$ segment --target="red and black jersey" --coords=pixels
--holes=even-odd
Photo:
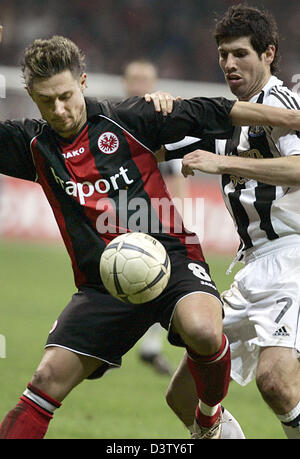
[[[181,219],[172,202],[158,168],[153,152],[163,144],[177,141],[188,135],[198,137],[210,135],[220,138],[226,138],[232,135],[233,128],[228,115],[234,103],[223,98],[210,99],[198,98],[174,102],[174,111],[166,117],[155,111],[152,103],[147,103],[141,98],[135,97],[116,104],[86,98],[87,122],[75,138],[67,140],[59,137],[44,120],[7,121],[0,123],[0,173],[37,182],[41,185],[51,206],[65,244],[72,261],[76,285],[90,284],[101,285],[99,262],[102,252],[110,240],[124,232],[138,230],[151,234],[163,243],[168,252],[176,250],[184,251],[191,259],[203,259],[201,248],[195,241],[195,236],[184,229]]]

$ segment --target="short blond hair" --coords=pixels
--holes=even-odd
[[[49,39],[37,39],[29,46],[25,49],[23,59],[21,65],[22,72],[24,79],[25,85],[31,88],[35,79],[46,79],[69,69],[75,77],[79,76],[85,71],[85,58],[83,54],[76,44],[66,37],[60,36],[54,36]]]

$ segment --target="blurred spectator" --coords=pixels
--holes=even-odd
[[[156,87],[158,75],[156,66],[152,62],[142,59],[129,62],[126,66],[123,75],[123,80],[126,97],[139,96],[143,97],[146,93],[150,93],[158,89]]]
[[[231,0],[177,0],[173,3],[169,0],[91,0],[87,2],[83,0],[53,0],[46,2],[39,0],[9,0],[0,0],[1,14],[5,28],[5,45],[1,51],[1,65],[18,65],[23,48],[36,37],[46,38],[54,34],[65,35],[72,39],[86,52],[89,72],[121,74],[121,70],[129,60],[145,56],[157,64],[161,77],[192,80],[219,82],[223,81],[217,62],[215,45],[211,32],[215,17],[223,12],[231,4],[239,2]],[[299,0],[290,0],[283,4],[282,0],[252,0],[251,5],[265,8],[272,11],[279,25],[281,40],[282,67],[281,74],[287,85],[291,84],[292,75],[299,72],[297,68],[299,64]]]

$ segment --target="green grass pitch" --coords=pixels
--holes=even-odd
[[[0,335],[5,336],[6,358],[0,358],[0,391],[1,395],[0,410],[0,419],[14,406],[25,388],[42,356],[44,343],[51,327],[57,316],[67,303],[75,290],[69,260],[63,248],[52,245],[43,245],[1,241],[0,246],[0,283],[1,287],[0,302]],[[137,357],[136,346],[123,359],[122,369],[108,372],[101,380],[85,381],[68,396],[52,420],[46,438],[69,439],[189,439],[189,435],[181,423],[170,410],[165,401],[165,393],[168,383],[168,377],[158,375],[147,365],[140,363]],[[254,382],[243,388],[231,382],[230,391],[224,404],[240,422],[247,438],[268,439],[285,438],[278,422],[260,397]],[[233,277],[224,275],[231,258],[208,257],[213,277],[220,291],[227,289]],[[175,367],[181,358],[183,350],[169,345],[165,339],[165,351]]]

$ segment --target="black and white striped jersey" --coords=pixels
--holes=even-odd
[[[274,186],[259,182],[255,180],[228,174],[224,174],[220,178],[221,186],[225,203],[233,219],[241,240],[241,251],[257,249],[267,242],[287,236],[294,235],[300,239],[300,187]],[[232,138],[228,140],[216,140],[209,145],[208,139],[203,139],[205,148],[195,139],[186,139],[185,143],[180,145],[183,155],[198,148],[207,149],[221,155],[235,155],[243,157],[264,158],[274,158],[283,156],[300,155],[300,137],[298,132],[276,127],[268,127],[246,126],[244,127],[236,127]],[[250,102],[262,103],[268,105],[293,109],[300,109],[300,99],[297,95],[283,85],[282,81],[273,75],[260,93],[252,98]],[[169,153],[179,157],[174,149]]]

